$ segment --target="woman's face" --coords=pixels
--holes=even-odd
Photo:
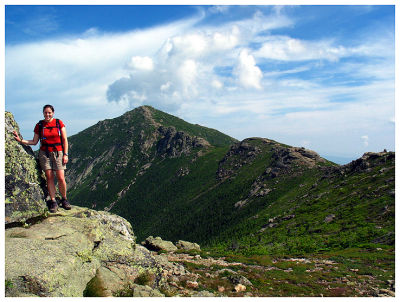
[[[43,112],[44,117],[46,122],[48,122],[52,120],[54,112],[50,109],[52,108],[47,107]]]

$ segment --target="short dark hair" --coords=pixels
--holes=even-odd
[[[48,104],[49,105],[45,105],[43,108],[43,112],[44,112],[46,108],[50,108],[52,111],[53,113],[55,111],[53,106]]]

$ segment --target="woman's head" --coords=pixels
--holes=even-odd
[[[43,108],[43,115],[45,119],[45,121],[49,122],[50,121],[52,120],[54,113],[54,107],[51,105],[45,105]]]
[[[51,105],[46,105],[43,107],[43,111],[44,113],[46,109],[49,108],[54,114],[54,107]]]

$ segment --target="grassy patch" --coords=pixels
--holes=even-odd
[[[141,273],[138,277],[135,278],[134,283],[138,284],[139,285],[149,285],[149,286],[154,282],[155,278],[154,274],[152,274],[146,271],[146,272]]]
[[[250,293],[254,296],[270,297],[364,297],[376,295],[376,289],[392,290],[390,284],[394,278],[394,250],[389,247],[372,249],[360,248],[352,248],[326,251],[312,254],[305,254],[297,258],[290,254],[284,257],[265,255],[245,255],[238,253],[230,253],[223,258],[228,262],[239,262],[243,264],[239,266],[217,266],[207,267],[192,265],[187,266],[188,270],[201,276],[198,282],[207,290],[211,290],[218,294],[218,288],[224,288],[223,294],[231,297],[244,295],[234,291],[234,285],[228,280],[231,275],[242,275],[252,282],[253,286],[247,288],[246,292]]]

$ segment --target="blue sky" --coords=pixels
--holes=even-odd
[[[217,129],[238,139],[257,136],[268,138],[291,145],[309,148],[328,158],[354,159],[369,151],[394,150],[395,146],[395,68],[395,5],[381,5],[326,6],[320,5],[252,6],[162,6],[158,5],[104,6],[89,5],[33,6],[9,5],[5,9],[5,82],[6,94],[5,109],[13,113],[25,138],[31,138],[34,125],[42,117],[41,108],[47,102],[55,106],[57,116],[66,123],[69,136],[74,134],[104,119],[116,117],[131,109],[145,104],[178,116],[190,122]]]

